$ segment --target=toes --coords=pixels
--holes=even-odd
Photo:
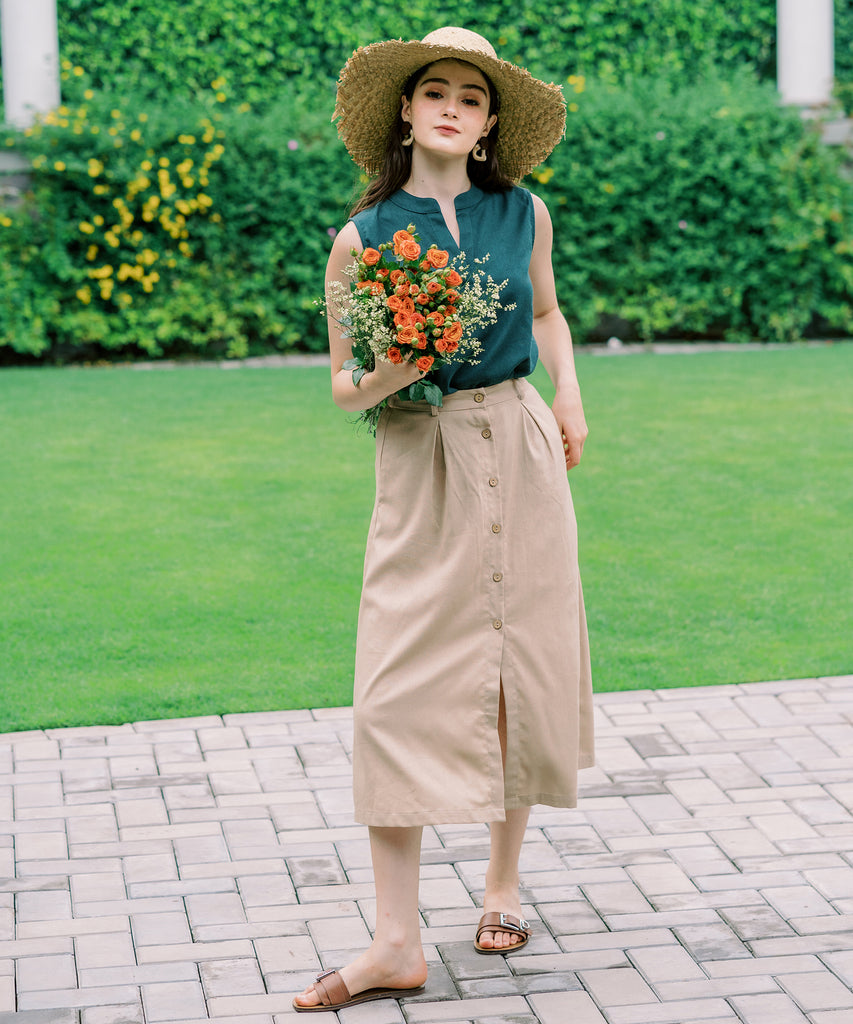
[[[295,1002],[301,1006],[310,1006],[319,1005],[320,1000],[315,989],[312,985],[295,997]]]

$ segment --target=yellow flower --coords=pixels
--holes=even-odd
[[[183,134],[178,137],[179,144],[188,145],[194,145],[196,141],[195,136],[188,134]]]
[[[213,200],[209,196],[204,193],[199,193],[196,198],[197,203],[200,207],[205,208],[212,206]]]
[[[78,227],[81,232],[86,234],[90,234],[94,233],[95,228],[91,223],[84,221],[79,223]]]
[[[210,218],[213,222],[220,223],[222,220],[222,215],[217,212],[212,213]]]
[[[104,223],[104,219],[102,215],[98,214],[93,217],[93,223],[97,226],[102,226]]]
[[[94,194],[99,195],[104,195],[108,194],[109,190],[109,186],[102,184],[98,184],[93,187]]]
[[[148,160],[144,160],[140,166],[141,170],[146,171],[146,172],[152,170],[152,163]]]
[[[70,70],[73,66],[71,61],[66,58],[62,58],[61,65],[62,69],[66,70]]]
[[[187,175],[193,166],[193,162],[191,158],[187,158],[175,167],[177,171],[180,175]]]
[[[45,155],[41,154],[35,157],[32,162],[33,169],[39,169],[45,166],[47,159]]]
[[[77,66],[73,66],[72,73],[77,77],[82,77],[85,73],[84,68]]]
[[[137,262],[146,266],[150,266],[159,259],[159,253],[156,252],[148,248],[146,248],[136,256]]]
[[[243,102],[238,107],[238,112],[244,113],[251,111],[251,105],[247,102]]]
[[[120,110],[116,109],[111,109],[111,117],[116,120],[120,119],[122,115]]]
[[[56,161],[54,164],[54,169],[59,172],[65,171],[66,167],[64,161]]]
[[[139,114],[138,120],[142,123],[143,123],[147,122],[149,118],[148,114],[143,112]]]
[[[99,250],[97,245],[93,244],[88,247],[86,255],[86,261],[93,261],[97,256]]]
[[[126,307],[132,304],[133,300],[132,296],[128,292],[123,292],[118,295],[117,300],[120,306]]]
[[[169,159],[165,157],[161,157],[158,161],[159,166],[162,168],[168,168],[170,163]]]
[[[6,227],[10,227],[13,222],[10,218],[4,215],[0,215],[0,226]]]
[[[104,238],[107,243],[111,246],[115,248],[119,247],[119,240],[118,236],[115,231],[111,229],[105,233]]]
[[[606,182],[603,186],[604,191],[610,194],[615,193],[615,187],[612,183]]]
[[[568,104],[568,110],[571,112],[576,112],[579,110],[579,106],[576,102],[572,102]]]
[[[100,126],[98,125],[92,125],[90,129],[90,133],[95,135],[99,134],[100,130]]]
[[[81,303],[88,304],[91,302],[92,294],[89,286],[85,286],[76,291],[76,296]]]
[[[93,99],[95,94],[93,90],[87,89],[83,94],[85,99],[89,101]]]
[[[134,141],[139,141],[142,137],[142,132],[138,129],[133,129],[130,133],[130,138]]]
[[[98,268],[93,268],[88,271],[88,277],[98,280],[104,280],[110,277],[113,272],[113,266],[106,264]]]
[[[225,93],[220,91],[216,93],[216,100],[221,103],[225,102],[227,98]]]
[[[111,126],[108,130],[109,135],[114,137],[118,135],[119,129],[117,126]]]
[[[101,298],[106,300],[110,298],[113,290],[114,285],[112,279],[107,279],[100,282],[100,290]]]

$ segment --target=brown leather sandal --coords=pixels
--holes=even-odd
[[[300,1005],[294,1000],[292,1005],[296,1012],[323,1012],[334,1011],[364,1002],[385,998],[398,998],[423,992],[424,986],[406,989],[392,988],[373,988],[351,996],[345,983],[337,970],[329,970],[318,975],[314,983],[314,988],[321,1001],[318,1005],[306,1006]]]
[[[486,955],[504,955],[516,952],[524,947],[529,941],[531,930],[529,922],[525,919],[502,913],[490,912],[484,914],[479,921],[474,947],[477,952]],[[487,948],[480,945],[480,936],[485,931],[501,931],[523,936],[522,940],[510,946],[498,948]]]

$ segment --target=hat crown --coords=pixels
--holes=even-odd
[[[486,55],[493,58],[497,56],[496,52],[489,40],[474,31],[458,27],[446,26],[431,32],[421,40],[422,43],[434,46],[444,46]]]

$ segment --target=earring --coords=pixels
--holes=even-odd
[[[401,139],[402,146],[407,147],[412,146],[414,141],[414,137],[413,130],[410,125],[408,134]]]
[[[474,160],[480,162],[485,162],[488,158],[488,152],[482,144],[482,140],[480,140],[472,151],[471,155]]]

